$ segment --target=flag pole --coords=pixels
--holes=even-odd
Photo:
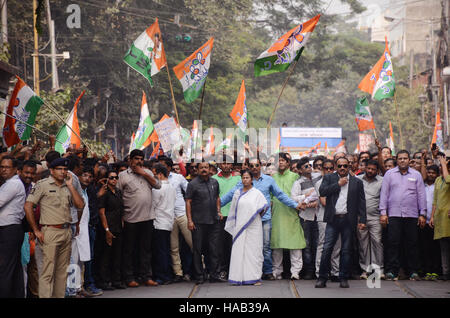
[[[199,115],[199,120],[201,120],[202,109],[203,107],[204,96],[206,88],[206,83],[207,79],[206,78],[203,86],[203,88],[201,102],[200,106]]]
[[[50,134],[47,133],[32,125],[31,125],[24,121],[14,116],[12,116],[0,110],[0,114],[4,114],[6,116],[16,120],[41,133],[49,137],[50,137]],[[63,143],[58,140],[55,140],[58,142],[62,144]],[[36,144],[36,141],[35,142]]]
[[[44,102],[44,106],[45,104],[58,118],[60,120],[65,124],[66,124],[65,120],[60,117],[60,116],[54,108],[46,102]],[[84,141],[68,124],[67,126],[80,140],[89,150],[89,151],[93,152],[92,150]]]
[[[170,72],[167,60],[166,62],[167,73],[168,77],[169,83],[172,99],[173,104],[176,117],[178,125],[180,125],[180,123],[177,110],[175,99],[174,95],[173,88],[171,81]]]
[[[281,91],[279,95],[275,106],[269,119],[267,126],[267,128],[270,128],[273,117],[277,108],[282,94],[287,83],[295,68],[297,64],[299,59],[297,59],[291,69],[288,75],[283,84]]]
[[[404,148],[404,141],[403,141],[401,125],[400,120],[398,108],[396,97],[396,93],[397,93],[395,90],[394,97],[394,102],[396,111],[397,121],[399,128],[400,141],[402,148],[403,150]]]
[[[377,137],[376,130],[377,129],[373,128],[373,131],[375,139],[379,139]]]

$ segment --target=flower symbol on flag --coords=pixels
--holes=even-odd
[[[205,63],[205,58],[203,58],[203,56],[201,52],[198,52],[197,55],[196,59],[193,59],[190,68],[191,75],[191,79],[197,82],[201,80],[203,76],[202,77],[201,70],[202,67]]]

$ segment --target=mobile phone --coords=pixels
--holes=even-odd
[[[434,150],[438,147],[437,146],[435,142],[434,144],[433,142],[432,147],[431,149]]]

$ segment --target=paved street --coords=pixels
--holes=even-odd
[[[326,289],[318,289],[314,288],[315,280],[309,280],[308,281],[302,280],[296,281],[284,280],[276,281],[263,281],[262,286],[232,286],[226,283],[211,283],[207,282],[201,285],[185,282],[162,286],[130,288],[123,290],[105,291],[103,295],[98,298],[450,298],[450,281],[415,281],[401,280],[396,282],[390,281],[381,281],[381,288],[368,288],[365,280],[349,280],[350,288],[346,289],[340,288],[338,283],[328,282]]]

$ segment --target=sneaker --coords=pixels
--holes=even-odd
[[[102,290],[98,288],[94,286],[96,285],[91,285],[86,288],[86,291],[92,295],[91,297],[94,297],[103,295],[103,290]]]
[[[428,281],[431,280],[432,276],[431,273],[426,273],[425,278],[424,276],[424,280]]]
[[[360,276],[360,279],[365,280],[367,280],[368,279],[367,272],[363,271]]]
[[[414,281],[419,281],[421,280],[418,274],[416,273],[412,273],[409,278],[409,280]]]
[[[384,273],[383,272],[380,276],[381,281],[382,280],[386,280],[386,277]]]
[[[398,280],[398,276],[395,276],[393,273],[389,272],[385,275],[385,279],[388,281],[396,281]]]
[[[439,276],[437,273],[431,273],[431,277],[430,280],[433,281],[434,281],[438,280]]]

